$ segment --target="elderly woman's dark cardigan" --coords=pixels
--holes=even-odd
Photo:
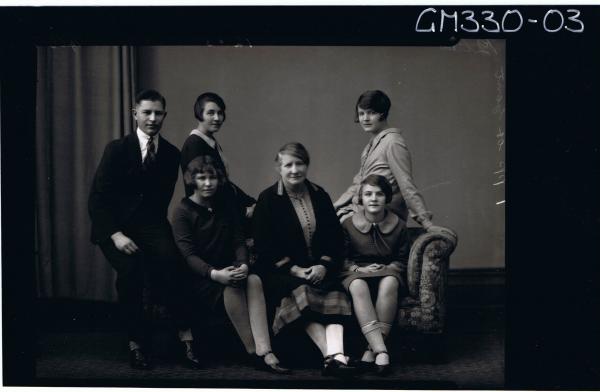
[[[255,208],[253,219],[254,239],[258,257],[256,265],[256,270],[265,274],[282,274],[289,275],[289,270],[294,264],[304,268],[312,265],[321,264],[327,268],[327,276],[331,277],[339,272],[342,267],[344,250],[344,236],[330,198],[326,191],[316,184],[306,181],[307,188],[311,198],[316,220],[316,228],[313,236],[312,245],[313,260],[308,260],[308,251],[301,226],[298,217],[281,181],[261,192]],[[286,255],[291,259],[286,263],[279,263]],[[324,255],[326,260],[321,260]]]

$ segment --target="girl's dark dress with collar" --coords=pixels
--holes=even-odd
[[[180,162],[182,173],[184,173],[190,161],[199,156],[206,155],[211,156],[215,162],[216,165],[227,174],[227,169],[225,164],[222,159],[218,146],[215,140],[215,146],[211,147],[203,138],[195,134],[190,134],[183,144],[181,151],[181,162]],[[233,196],[239,206],[244,208],[253,205],[256,201],[255,199],[248,195],[236,185],[227,178],[227,184],[230,189],[224,188],[223,190],[231,194],[227,196]],[[193,189],[186,186],[185,190],[187,197],[193,193]]]
[[[345,220],[342,225],[345,232],[347,255],[344,265],[344,270],[341,274],[343,287],[347,290],[351,282],[356,278],[373,280],[375,278],[379,279],[386,276],[394,276],[399,280],[401,291],[406,288],[406,268],[409,251],[408,234],[405,222],[392,212],[388,210],[384,219],[378,223],[372,223],[368,221],[361,209],[350,218]],[[356,267],[364,267],[374,263],[385,264],[384,268],[375,272],[357,272],[351,271]]]
[[[234,209],[224,202],[216,203],[212,209],[199,205],[188,198],[184,198],[176,208],[173,214],[173,230],[175,241],[193,276],[190,280],[192,293],[196,300],[217,313],[223,314],[223,291],[225,286],[210,279],[210,273],[212,269],[221,269],[231,265],[236,266],[248,263],[248,253],[238,215],[233,213]],[[214,198],[219,201],[219,193]]]
[[[344,236],[329,195],[320,187],[308,181],[306,185],[314,211],[316,226],[312,239],[310,253],[307,245],[298,216],[283,185],[281,180],[260,194],[253,216],[254,238],[258,258],[254,267],[263,277],[267,302],[272,306],[277,306],[273,328],[276,334],[281,328],[301,318],[326,323],[343,322],[346,316],[351,316],[351,304],[338,279],[343,262]],[[290,268],[294,265],[304,268],[320,264],[325,266],[328,272],[320,285],[314,286],[306,280],[295,277],[290,274]]]

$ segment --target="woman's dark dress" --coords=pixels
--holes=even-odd
[[[393,276],[397,279],[400,285],[399,293],[406,289],[406,268],[409,250],[408,235],[405,222],[391,211],[386,211],[386,216],[382,221],[376,224],[369,222],[366,218],[362,209],[349,218],[345,220],[342,225],[345,232],[347,255],[344,265],[344,270],[341,274],[342,284],[347,291],[351,282],[357,278],[365,279],[370,286],[377,284],[382,277]],[[374,272],[352,272],[353,267],[364,267],[374,263],[386,265],[381,270]]]
[[[217,203],[212,210],[197,204],[188,198],[184,198],[176,208],[173,215],[173,230],[175,241],[193,276],[191,280],[191,291],[195,301],[206,306],[216,314],[225,315],[223,305],[223,293],[225,286],[210,279],[210,273],[212,269],[221,269],[232,265],[236,267],[248,263],[248,254],[238,217],[226,203]]]
[[[301,319],[308,321],[316,321],[324,324],[344,322],[347,317],[351,315],[351,304],[340,283],[338,277],[343,261],[343,233],[329,196],[321,187],[307,181],[306,184],[314,212],[316,225],[311,244],[311,258],[298,216],[281,181],[260,193],[253,217],[254,237],[258,258],[254,267],[262,277],[267,301],[271,307],[276,307],[273,325],[275,335],[285,326]],[[290,268],[294,265],[304,268],[319,264],[326,266],[327,274],[321,283],[315,286],[306,280],[295,277],[290,274]]]
[[[240,223],[244,231],[244,235],[249,236],[251,230],[250,225],[250,221],[245,217],[246,213],[246,208],[255,204],[256,200],[247,194],[229,179],[226,166],[219,152],[220,148],[215,139],[215,144],[213,148],[201,137],[196,134],[192,131],[183,144],[181,151],[181,163],[182,174],[184,174],[189,163],[194,159],[200,156],[207,155],[212,157],[217,167],[222,170],[226,177],[224,186],[221,188],[220,197],[229,201],[228,202],[236,205],[240,215]],[[194,189],[189,186],[185,186],[185,193],[187,197],[193,193]]]
[[[219,148],[214,148],[208,145],[201,137],[191,133],[185,141],[181,151],[181,163],[182,173],[184,173],[190,161],[199,156],[206,155],[211,156],[215,162],[215,163],[228,177],[227,170],[219,152]],[[238,205],[245,208],[245,207],[252,206],[256,201],[255,199],[248,195],[227,178],[228,187],[227,192],[231,192]],[[186,195],[188,196],[193,193],[193,189],[186,187]]]

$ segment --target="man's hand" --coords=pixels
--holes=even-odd
[[[130,255],[135,253],[139,251],[139,249],[135,242],[121,232],[120,231],[111,235],[111,238],[116,248],[120,251],[126,254]]]

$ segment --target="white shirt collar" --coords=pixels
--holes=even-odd
[[[215,139],[208,136],[203,133],[197,129],[193,129],[190,134],[192,134],[198,136],[204,140],[211,148],[215,149],[217,144]]]
[[[150,138],[150,136],[145,133],[138,127],[136,131],[136,134],[138,138],[139,143],[142,156],[142,160],[144,160],[146,155],[147,149],[147,144]],[[158,152],[159,144],[159,135],[158,133],[152,137],[155,145],[155,152]]]

